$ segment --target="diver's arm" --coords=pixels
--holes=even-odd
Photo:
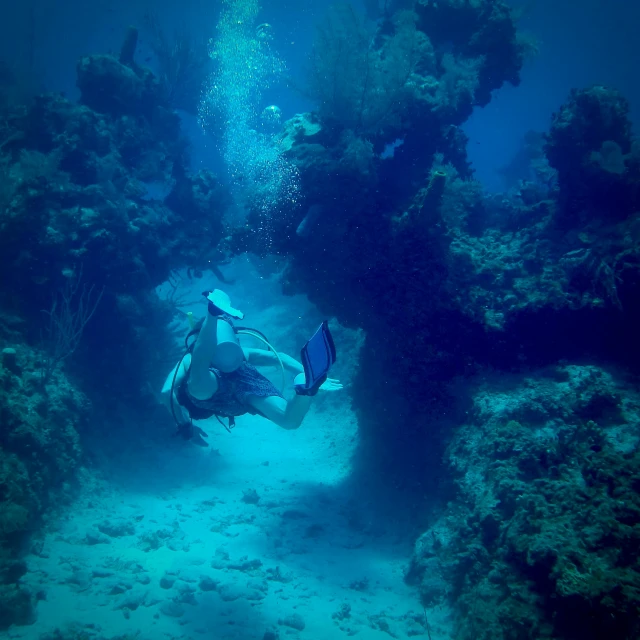
[[[247,360],[250,364],[258,366],[278,366],[278,360],[275,354],[270,350],[250,348],[243,348],[244,353]],[[278,355],[285,369],[295,374],[302,373],[304,370],[302,364],[290,356],[278,351]]]
[[[191,361],[191,354],[186,354],[182,361],[175,366],[168,375],[162,388],[161,395],[162,400],[166,407],[171,411],[171,395],[172,387],[173,385],[174,397],[174,403],[177,403],[175,391],[182,381],[187,373],[189,369]],[[175,377],[175,385],[174,382],[174,375]],[[176,375],[176,370],[178,371]]]

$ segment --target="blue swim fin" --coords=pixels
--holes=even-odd
[[[336,361],[336,351],[332,336],[329,330],[327,321],[324,321],[311,338],[304,346],[301,351],[301,360],[305,375],[305,383],[295,385],[295,390],[298,395],[314,396],[325,381],[331,367]]]

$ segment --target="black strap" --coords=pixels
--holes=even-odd
[[[225,425],[225,424],[222,420],[220,415],[216,414],[214,414],[219,423],[223,426],[228,433],[231,433],[231,431],[235,426],[235,418],[231,416],[228,416],[228,425]]]

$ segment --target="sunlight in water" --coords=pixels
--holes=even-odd
[[[265,113],[272,114],[277,107],[263,105],[263,93],[280,79],[285,69],[285,64],[272,48],[272,27],[266,23],[258,24],[259,4],[256,0],[226,0],[217,26],[216,35],[210,42],[210,55],[217,66],[203,92],[199,115],[202,126],[210,131],[222,128],[219,133],[224,157],[234,189],[236,199],[245,204],[247,211],[259,215],[258,231],[264,244],[269,247],[272,241],[273,221],[278,212],[295,204],[299,195],[299,175],[296,167],[284,157],[278,143],[279,126],[274,132],[273,118],[265,118]]]

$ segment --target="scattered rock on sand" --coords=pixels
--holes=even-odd
[[[132,523],[127,520],[122,519],[120,520],[105,520],[98,524],[97,527],[100,532],[112,538],[118,538],[135,534],[135,528]]]
[[[218,591],[222,600],[226,602],[234,601],[245,595],[245,591],[240,586],[235,583],[226,583],[218,587]]]
[[[108,536],[105,535],[99,531],[94,529],[89,529],[85,535],[84,539],[84,543],[88,545],[92,546],[100,544],[110,544],[111,542]]]
[[[163,602],[160,608],[160,612],[169,617],[178,618],[183,616],[185,612],[184,607],[178,603],[172,600]]]
[[[203,575],[200,579],[199,586],[202,591],[214,591],[217,589],[219,582],[215,580],[208,576]]]
[[[252,488],[253,489],[244,490],[243,493],[242,502],[249,504],[253,504],[257,505],[260,501],[260,497],[256,490]]]
[[[301,631],[306,627],[304,620],[300,614],[295,613],[284,618],[279,620],[278,623],[285,626]]]
[[[177,575],[169,573],[167,573],[160,579],[160,587],[164,589],[171,589],[177,579]]]

